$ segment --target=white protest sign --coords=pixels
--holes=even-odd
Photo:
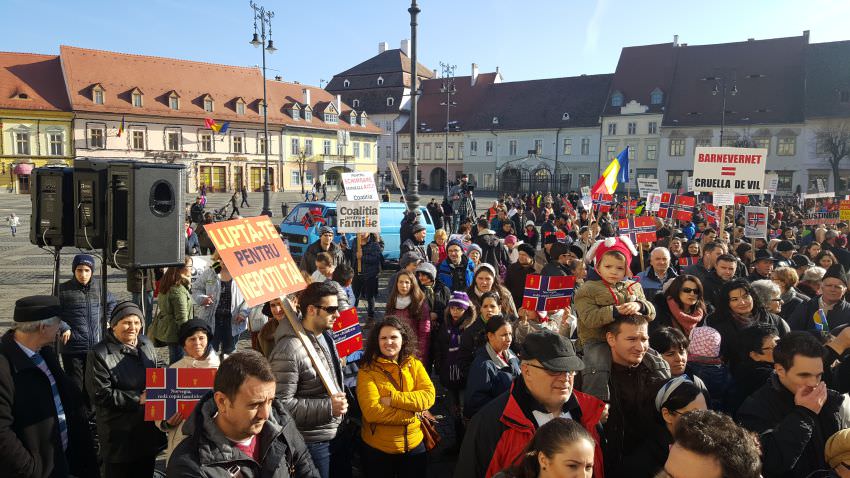
[[[712,195],[712,202],[714,206],[734,206],[735,195],[734,193],[724,192],[713,192]]]
[[[581,199],[581,203],[584,210],[588,211],[591,209],[592,205],[592,198],[588,196],[583,196]]]
[[[582,186],[581,189],[582,196],[586,197],[590,197],[590,190],[589,186]]]
[[[763,194],[764,185],[767,150],[762,148],[703,147],[697,147],[695,151],[693,176],[694,180],[694,191],[701,192],[731,192],[739,194]]]
[[[662,193],[654,193],[650,192],[647,196],[648,212],[659,212],[662,198]]]
[[[745,227],[744,236],[751,238],[767,238],[767,227],[768,207],[763,207],[745,206]]]
[[[689,176],[687,179],[687,192],[693,192],[694,190],[694,180],[693,176]]]
[[[778,187],[778,183],[779,179],[778,174],[774,173],[769,173],[765,175],[765,194],[776,195]]]
[[[363,201],[337,201],[337,231],[342,233],[349,232],[381,232],[380,219],[379,215],[380,207],[380,203],[376,201],[365,202]]]
[[[640,196],[645,196],[649,193],[660,193],[660,188],[658,179],[652,178],[637,178],[637,184],[639,191]]]
[[[342,179],[345,190],[346,198],[350,201],[380,201],[374,179],[371,173],[363,172],[343,172]]]

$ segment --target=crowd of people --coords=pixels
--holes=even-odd
[[[16,301],[13,327],[0,343],[0,470],[22,477],[151,477],[163,451],[168,477],[352,477],[356,469],[366,477],[426,477],[432,449],[456,456],[455,478],[676,477],[850,477],[850,330],[848,225],[833,219],[815,225],[806,214],[831,210],[831,203],[776,202],[768,215],[768,237],[744,237],[745,218],[738,208],[728,208],[722,221],[701,204],[686,221],[655,218],[655,241],[637,244],[617,227],[616,204],[608,211],[584,208],[578,194],[504,195],[479,212],[471,188],[462,177],[441,204],[433,200],[427,208],[436,229],[432,242],[415,214],[408,213],[402,223],[399,267],[382,290],[385,245],[378,234],[362,234],[342,242],[331,227],[316,225],[319,239],[308,247],[299,262],[307,287],[299,293],[250,308],[226,266],[214,252],[211,267],[192,280],[191,260],[155,275],[133,273],[133,302],[101,296],[93,257],[80,253],[73,261],[73,277],[60,287],[59,295],[26,297]],[[177,413],[160,421],[144,421],[146,368],[218,368],[213,388],[188,415]],[[574,277],[572,301],[558,310],[538,310],[523,299],[528,275]],[[335,345],[332,330],[341,312],[353,307],[361,311],[364,349],[344,355]],[[437,421],[454,430],[454,439],[441,441]],[[441,419],[430,412],[439,401],[446,413]],[[251,348],[236,346],[247,333]],[[375,305],[379,295],[387,297],[384,309]]]

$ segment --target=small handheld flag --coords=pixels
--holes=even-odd
[[[562,309],[569,307],[574,293],[575,280],[575,276],[543,276],[535,274],[528,274],[526,278],[522,304],[523,309],[537,311],[552,311]]]
[[[628,235],[631,240],[634,244],[649,242],[649,243],[657,241],[655,222],[653,217],[648,216],[639,216],[634,218],[622,219],[618,221],[619,234],[624,235]]]
[[[829,331],[829,328],[825,311],[821,308],[814,313],[813,319],[814,325],[816,330],[823,332],[824,331]]]
[[[358,318],[356,308],[351,308],[341,312],[339,316],[333,325],[332,334],[335,346],[339,357],[345,357],[363,348],[362,333]]]

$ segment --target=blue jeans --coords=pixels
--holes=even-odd
[[[347,478],[351,477],[351,468],[350,443],[344,443],[345,439],[339,433],[335,438],[329,441],[313,442],[307,442],[306,445],[321,478]]]

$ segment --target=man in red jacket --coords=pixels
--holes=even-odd
[[[575,372],[584,369],[584,363],[577,357],[571,342],[567,338],[549,331],[542,331],[527,335],[523,348],[520,377],[515,380],[510,390],[483,407],[472,419],[464,438],[454,475],[455,478],[490,478],[501,470],[515,464],[521,456],[523,450],[539,427],[556,417],[569,418],[580,422],[596,440],[594,463],[594,477],[603,478],[603,460],[597,427],[605,409],[605,403],[594,397],[573,390]]]

